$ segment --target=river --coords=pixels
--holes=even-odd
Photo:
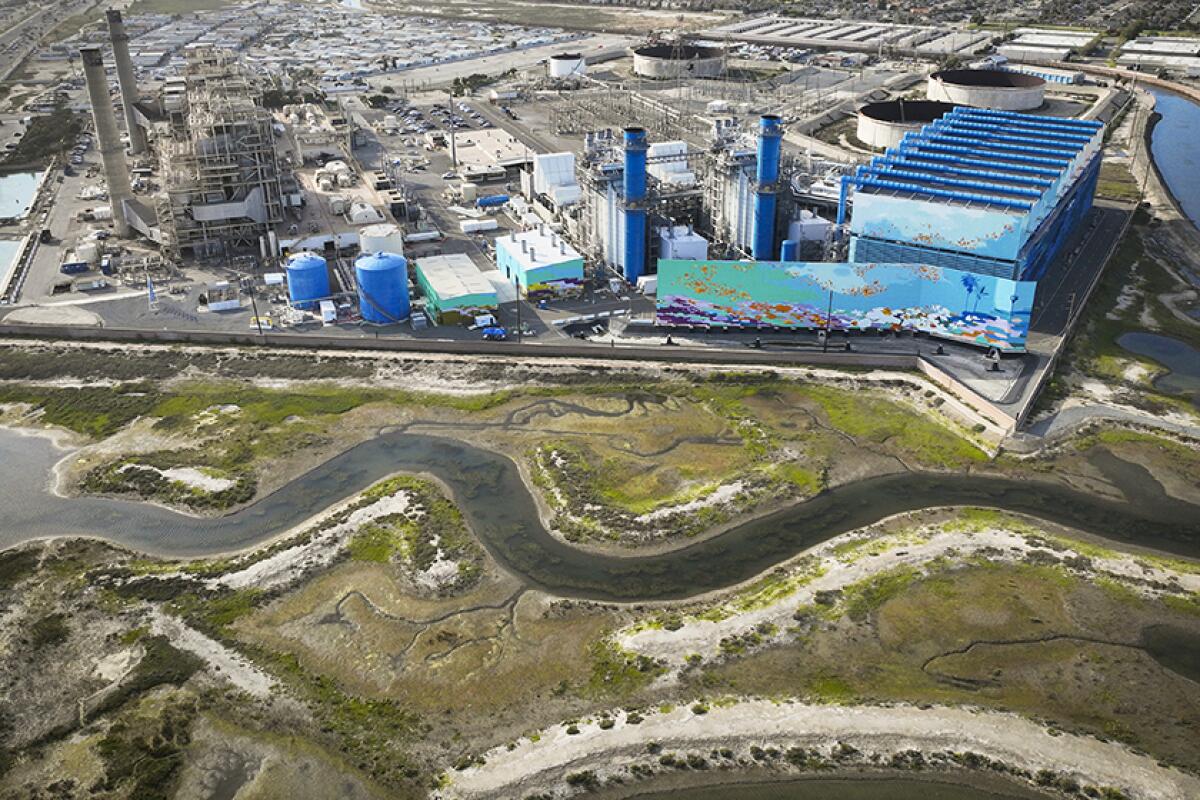
[[[1195,134],[1200,128],[1200,105],[1181,95],[1161,89],[1150,89],[1156,100],[1155,110],[1162,116],[1151,133],[1151,153],[1160,174],[1187,217],[1200,229],[1200,170],[1200,138]]]
[[[94,536],[153,554],[202,557],[262,543],[388,475],[400,471],[429,472],[447,483],[479,538],[498,561],[533,586],[561,595],[607,600],[640,601],[678,599],[742,582],[829,538],[901,512],[942,505],[979,505],[1026,513],[1110,538],[1177,553],[1200,556],[1200,508],[1168,497],[1145,469],[1096,450],[1091,462],[1128,496],[1130,503],[1108,500],[1055,483],[963,474],[906,473],[866,479],[825,492],[814,499],[740,525],[720,535],[667,553],[624,557],[591,553],[554,539],[541,524],[534,501],[511,459],[452,439],[395,432],[382,434],[341,454],[244,509],[219,518],[194,518],[152,505],[117,499],[91,497],[59,498],[46,489],[52,465],[63,455],[46,440],[0,429],[0,520],[0,548],[34,538],[67,535]]]

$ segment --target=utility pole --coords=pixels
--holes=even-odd
[[[830,289],[829,294],[826,319],[825,324],[825,334],[823,342],[823,352],[828,352],[828,344],[831,331],[832,299],[833,293]]]

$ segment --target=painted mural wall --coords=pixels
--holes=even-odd
[[[855,195],[850,229],[853,234],[898,242],[903,242],[1001,259],[1016,259],[1027,237],[1027,215],[1022,212],[970,207],[942,202],[925,202],[907,197],[895,197],[858,191]]]
[[[659,260],[656,320],[659,325],[713,325],[749,327],[824,328],[831,300],[830,327],[835,330],[915,330],[950,339],[1011,351],[1024,350],[1037,282],[1023,282],[946,268],[915,264]]]

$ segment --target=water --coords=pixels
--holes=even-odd
[[[1155,110],[1163,115],[1152,131],[1151,150],[1154,161],[1161,175],[1187,217],[1200,228],[1200,182],[1195,179],[1200,173],[1200,139],[1195,134],[1200,128],[1200,105],[1180,95],[1160,89],[1150,89],[1156,99]]]
[[[1133,332],[1122,335],[1117,341],[1118,345],[1129,352],[1151,359],[1167,368],[1170,372],[1155,379],[1154,386],[1166,394],[1191,395],[1194,403],[1200,408],[1200,351],[1183,341],[1162,335],[1143,332]]]
[[[7,275],[9,269],[18,256],[21,245],[21,240],[0,239],[0,282]]]
[[[561,595],[625,601],[677,599],[742,582],[829,538],[901,512],[942,505],[977,505],[1023,512],[1103,536],[1191,556],[1200,554],[1200,509],[1167,496],[1144,468],[1108,455],[1094,464],[1127,493],[1130,503],[1104,499],[1057,484],[961,474],[899,474],[858,481],[704,541],[668,553],[629,557],[597,555],[556,540],[542,527],[535,504],[511,459],[450,439],[399,433],[383,434],[340,455],[241,511],[219,518],[198,519],[142,503],[106,498],[57,498],[45,490],[46,476],[60,454],[47,441],[0,430],[0,548],[41,536],[93,536],[155,554],[199,557],[249,547],[273,537],[391,473],[427,471],[445,481],[479,538],[499,562],[534,586]]]
[[[1163,667],[1200,685],[1200,634],[1173,625],[1153,625],[1142,630],[1141,643],[1143,649]]]
[[[23,217],[28,211],[32,204],[42,172],[17,172],[0,175],[0,219],[15,219]],[[4,263],[1,257],[0,263]]]
[[[986,788],[937,781],[902,778],[858,778],[844,779],[813,779],[763,783],[731,784],[709,787],[679,789],[635,795],[636,800],[1012,800],[1045,797],[1014,785],[1007,787]]]

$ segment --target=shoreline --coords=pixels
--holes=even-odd
[[[925,755],[923,764],[935,754],[973,752],[1033,776],[1044,769],[1087,784],[1115,787],[1144,800],[1186,800],[1200,796],[1200,777],[1160,764],[1153,758],[1116,743],[1056,730],[1015,714],[970,707],[931,706],[919,707],[908,704],[841,706],[753,698],[713,708],[700,716],[685,706],[649,714],[634,725],[624,711],[609,717],[616,723],[605,730],[595,719],[579,723],[573,735],[563,726],[542,730],[537,739],[523,738],[511,749],[504,745],[488,751],[473,766],[450,775],[449,785],[433,795],[440,800],[452,800],[553,791],[569,773],[591,772],[601,781],[661,762],[645,745],[655,741],[662,751],[673,750],[682,755],[724,747],[742,753],[770,745],[782,750],[794,747],[818,749],[823,760],[854,764],[863,758],[872,763],[890,763],[893,757],[915,750]],[[844,743],[853,746],[853,759],[842,759],[836,749]]]

